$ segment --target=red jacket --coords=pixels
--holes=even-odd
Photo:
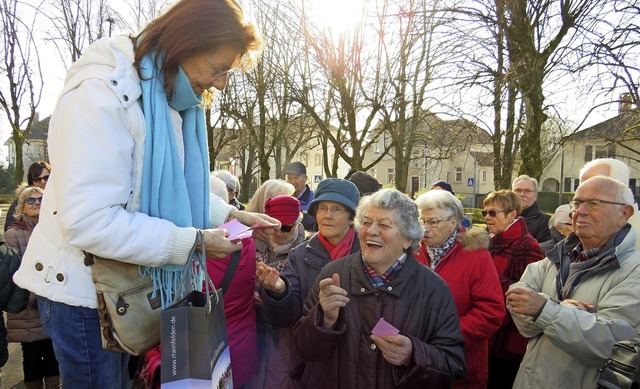
[[[489,339],[500,326],[506,313],[503,294],[497,272],[490,253],[487,249],[489,242],[489,233],[479,228],[472,228],[466,232],[459,234],[454,245],[445,255],[434,271],[442,277],[449,287],[453,295],[460,321],[460,325],[464,343],[467,372],[464,378],[455,381],[454,388],[486,388],[488,376],[488,357]],[[425,245],[421,244],[420,251],[416,256],[421,261],[430,267],[431,260],[427,254]]]
[[[528,265],[545,258],[538,243],[528,232],[524,219],[519,217],[513,224],[504,231],[492,237],[489,249],[493,257],[502,287],[503,297],[511,284],[518,282]],[[526,350],[528,340],[521,335],[512,320],[511,315],[506,315],[501,327],[492,339],[490,346],[490,354],[499,358],[516,359],[522,359]]]

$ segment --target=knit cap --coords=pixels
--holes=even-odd
[[[288,225],[297,221],[300,214],[300,204],[298,199],[289,195],[277,195],[266,200],[264,206],[266,214],[280,221],[282,225]]]

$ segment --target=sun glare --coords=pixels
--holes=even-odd
[[[311,13],[311,18],[313,22],[318,28],[331,35],[340,35],[348,32],[360,22],[362,15],[365,0],[311,0],[307,2]]]

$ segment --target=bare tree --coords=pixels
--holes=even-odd
[[[382,104],[382,127],[390,135],[395,163],[395,186],[402,191],[408,190],[408,174],[410,162],[417,158],[422,158],[422,152],[414,153],[415,148],[422,149],[435,146],[427,142],[424,132],[425,124],[434,114],[427,107],[429,100],[433,104],[436,100],[430,98],[429,91],[433,91],[432,80],[439,77],[438,72],[453,48],[454,43],[437,34],[437,29],[448,22],[449,15],[439,11],[439,1],[410,0],[401,4],[396,9],[395,2],[385,1],[378,18],[379,27],[377,36],[381,38],[379,43],[384,61],[381,67],[383,79],[389,79],[389,92],[386,100]]]
[[[15,184],[21,182],[24,175],[23,156],[23,147],[37,116],[37,109],[41,99],[43,81],[37,47],[33,34],[36,18],[28,19],[22,19],[18,16],[28,14],[19,8],[20,4],[18,0],[2,0],[2,7],[0,7],[0,29],[2,33],[2,50],[3,64],[0,68],[2,79],[7,84],[0,89],[0,105],[7,118],[11,128],[11,132],[15,147],[15,153],[16,162],[14,174]]]
[[[113,21],[105,0],[55,0],[47,3],[50,7],[41,11],[50,21],[53,29],[49,34],[48,41],[52,42],[56,47],[63,63],[68,64],[74,63],[81,55],[83,50],[94,41],[111,33]],[[109,24],[105,32],[105,23]]]
[[[640,7],[635,0],[616,0],[607,4],[610,8],[605,19],[601,17],[591,22],[599,28],[586,28],[579,30],[580,36],[586,43],[574,50],[572,59],[576,65],[575,70],[578,75],[577,79],[585,79],[582,94],[593,94],[603,97],[607,100],[622,106],[628,102],[631,107],[640,107],[640,67],[637,62],[640,55],[640,27],[638,23],[640,16]],[[594,68],[607,70],[593,73]]]
[[[539,177],[543,170],[541,155],[541,136],[542,126],[548,117],[545,103],[544,82],[555,65],[559,64],[565,54],[576,29],[593,13],[599,14],[604,3],[596,0],[504,0],[506,19],[504,28],[512,73],[517,87],[524,101],[526,120],[520,150],[522,161],[519,173]]]
[[[364,153],[377,142],[380,132],[374,130],[388,83],[382,79],[381,61],[375,57],[376,53],[367,51],[365,47],[367,34],[363,20],[366,16],[367,8],[363,8],[361,15],[353,15],[361,20],[353,29],[339,34],[335,34],[322,28],[309,15],[311,11],[303,1],[298,11],[304,42],[302,62],[297,64],[298,78],[294,80],[291,90],[292,98],[303,107],[315,121],[322,134],[323,139],[335,149],[337,158],[344,160],[353,168],[363,169]],[[337,160],[332,161],[324,160],[325,171],[332,176],[336,176]]]
[[[106,20],[110,23],[120,24],[134,34],[142,30],[149,22],[153,20],[170,7],[173,1],[169,0],[128,0],[126,4],[128,8],[128,15],[124,14],[118,9],[113,7],[109,7],[109,17],[112,21]],[[133,18],[129,23],[129,16]]]

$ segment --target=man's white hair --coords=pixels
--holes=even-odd
[[[519,175],[513,182],[511,188],[513,189],[516,184],[520,181],[522,181],[524,180],[532,182],[534,184],[534,188],[535,192],[538,192],[538,183],[537,179],[534,178],[527,175]]]
[[[615,201],[627,205],[633,205],[635,201],[633,194],[628,186],[620,181],[610,177],[602,176],[596,176],[588,179],[581,183],[578,189],[584,185],[588,183],[595,183],[598,185],[598,189],[606,193],[615,192]]]
[[[580,169],[579,176],[581,182],[583,181],[583,177],[590,169],[601,166],[605,166],[609,168],[609,174],[608,176],[621,182],[627,186],[630,178],[630,170],[628,166],[623,162],[619,160],[612,158],[599,158],[591,161],[586,164]]]
[[[227,187],[224,181],[218,177],[212,172],[210,175],[210,193],[219,197],[226,201],[224,202],[229,202]]]

